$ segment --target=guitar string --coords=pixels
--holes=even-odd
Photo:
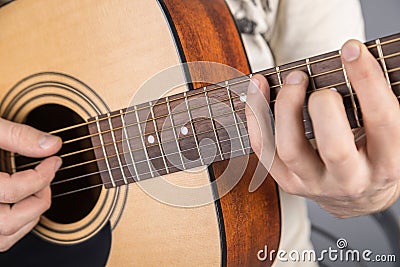
[[[96,160],[93,160],[73,165],[62,168],[60,171],[70,169],[76,167],[82,166],[88,164],[95,163],[102,160],[108,160],[116,157],[123,156],[128,153],[134,153],[139,151],[143,151],[144,147],[139,149],[133,150],[121,153],[118,153],[119,151],[116,151],[118,154],[111,155],[111,156],[100,158]],[[65,179],[61,181],[52,183],[52,185],[60,184],[66,182],[78,179],[108,171],[109,170],[103,170],[103,171],[91,173],[86,175],[69,178]],[[233,124],[223,127],[216,129],[217,131],[222,130],[229,127],[234,127],[237,125],[246,125],[247,120],[242,122]],[[191,148],[179,151],[167,154],[163,154],[167,157],[192,150],[197,148]],[[232,141],[235,139],[246,137],[249,135],[247,134],[233,138],[230,138],[218,141],[221,143]],[[176,140],[172,139],[160,143],[161,145],[165,144],[169,142],[173,142]],[[214,132],[214,130],[205,131],[197,134],[198,135],[207,133]],[[178,138],[178,140],[186,139],[187,138],[193,137],[196,135],[190,135],[182,138]],[[154,160],[159,159],[163,157],[163,155],[156,157],[153,157],[149,160]],[[146,146],[146,149],[153,147],[159,146],[159,144],[155,144],[151,146]],[[135,162],[135,164],[145,163],[148,160],[142,160],[144,161]],[[121,168],[120,166],[109,169],[110,171]],[[116,143],[127,141],[130,139],[124,139],[117,142]],[[305,131],[305,135],[313,133],[310,131],[306,132]],[[203,145],[198,148],[203,148],[209,145]],[[355,109],[348,109],[345,111],[353,110]],[[109,145],[113,145],[115,143],[109,143]],[[307,120],[302,120],[305,121]],[[213,144],[208,144],[211,145]]]
[[[341,57],[339,53],[329,57],[316,60],[283,69],[280,69],[278,73],[278,71],[273,71],[269,73],[262,75],[265,76],[271,76],[275,74],[281,73],[293,70],[310,65]],[[120,113],[114,115],[102,118],[92,121],[78,124],[49,132],[51,134],[55,134],[73,129],[97,122],[120,116]],[[394,43],[400,42],[400,36],[399,38],[395,38],[391,40],[386,41],[379,44],[375,44],[367,46],[368,49],[376,48],[379,46],[383,46]],[[240,84],[251,81],[251,79],[246,76],[242,76],[247,78],[247,79],[230,84],[230,86]],[[213,88],[206,92],[209,92],[223,88],[225,87],[221,86]],[[382,58],[376,58],[377,61],[386,59],[389,55]],[[135,110],[129,110],[129,112],[136,112],[141,109]],[[164,104],[167,102],[160,102],[155,105]],[[128,113],[122,113],[125,115]]]
[[[105,186],[106,185],[112,184],[111,182],[107,182],[105,183],[99,184],[82,188],[75,190],[69,191],[59,194],[52,196],[52,198],[56,198],[81,192],[83,191],[92,189]],[[234,151],[233,151],[222,153],[222,155],[227,154],[231,154],[239,151],[243,151],[243,149],[241,148]],[[138,179],[138,175],[133,175],[129,177],[124,177],[127,179],[135,179],[136,176]],[[220,153],[218,155],[207,157],[204,159],[210,158],[214,158],[218,156],[221,157]],[[108,172],[108,170],[104,170],[98,173],[88,174],[91,175],[99,174],[103,172]],[[124,179],[117,179],[119,180],[114,180],[114,184],[116,182],[124,181]],[[252,150],[251,146],[244,148],[244,150]],[[129,164],[128,164],[121,166],[124,167],[129,167],[129,165],[133,165],[133,163]],[[178,166],[182,166],[183,168],[183,162],[182,164],[174,165],[175,167]],[[160,169],[158,170],[153,170],[156,171],[165,171],[165,169]],[[146,173],[141,174],[142,176],[148,174],[152,172],[148,172]],[[115,169],[119,169],[121,167],[115,167],[111,170]],[[245,135],[241,137],[248,136],[249,135]],[[362,117],[360,120],[362,121]],[[150,176],[149,178],[146,179],[150,179]]]
[[[101,158],[94,160],[83,162],[68,166],[64,166],[64,167],[58,170],[61,171],[77,167],[96,162],[103,160],[108,160],[115,157],[120,156],[127,153],[133,153],[143,151],[143,149],[150,149],[157,146],[161,145],[165,145],[172,142],[175,142],[175,139],[169,139],[171,140],[166,140],[160,143],[155,143],[149,146],[146,146],[138,149],[130,150],[127,152],[116,154],[106,157]],[[196,136],[203,135],[209,133],[214,133],[214,129],[206,131],[200,132],[195,134],[187,135],[181,138],[178,138],[177,141],[181,141],[188,138],[192,138]],[[224,129],[241,125],[242,124],[246,125],[246,120],[238,123],[231,124],[223,127],[217,128],[216,127],[215,131],[225,130]],[[99,146],[96,148],[100,148],[108,146],[113,146],[113,145],[131,140],[133,138],[126,138],[128,139],[123,139],[116,142],[112,142],[107,144],[103,146]],[[28,164],[22,165],[17,167],[17,169],[25,169],[37,165],[42,161],[33,162]],[[185,152],[196,148],[191,148],[186,150],[180,152]],[[233,139],[220,140],[220,142],[228,141]],[[152,159],[156,159],[161,157],[151,158]],[[164,156],[168,156],[172,154],[167,154]],[[142,163],[141,161],[136,163]],[[201,146],[198,148],[202,148]],[[89,149],[92,150],[92,148]]]
[[[83,191],[92,189],[105,186],[106,185],[112,184],[112,182],[108,182],[100,184],[99,184],[82,188],[75,190],[69,191],[59,194],[52,196],[52,198],[56,198],[81,192]],[[221,155],[227,154],[231,154],[239,151],[243,151],[242,147],[240,149],[233,151],[223,153],[215,155],[215,156],[206,157],[205,159],[210,158],[214,158],[218,156],[221,157]],[[127,179],[133,179],[139,176],[135,176],[133,175],[129,177],[124,177]],[[117,179],[119,180],[114,180],[114,183],[122,181],[124,181],[124,179]],[[244,150],[252,150],[251,146],[244,148]],[[108,172],[108,170],[104,170],[102,171],[94,174],[98,174],[104,172]],[[130,165],[133,165],[133,163],[131,164],[127,164],[121,167],[127,167]],[[161,169],[157,170],[152,171],[158,171],[165,171],[165,169]],[[143,175],[141,176],[152,173],[150,172],[148,172],[140,175]],[[175,167],[178,166],[184,165],[182,164],[177,164],[179,165],[175,165]],[[112,169],[119,169],[120,167],[115,167]],[[150,177],[145,179],[145,180],[150,179]],[[248,136],[249,135],[245,135],[241,137]],[[360,120],[362,121],[362,117]]]
[[[70,140],[65,141],[61,144],[67,144],[71,143],[88,138],[100,135],[109,132],[117,130],[122,129],[121,126],[120,128],[108,130],[93,134],[88,135]],[[313,78],[318,77],[336,72],[344,70],[340,68],[338,69],[316,74],[309,77]],[[168,117],[168,113],[166,116],[160,116],[156,118],[150,120],[142,121],[133,124],[127,126],[139,125],[138,124],[152,121]],[[89,124],[111,118],[121,116],[121,112],[115,115],[109,116],[93,121],[89,122]],[[346,85],[346,81],[342,83],[339,83],[321,88],[314,91],[322,90],[343,85]],[[379,58],[376,60],[381,60],[385,58],[388,58],[400,55],[400,52],[394,54],[388,55],[383,58]],[[400,70],[400,68],[397,68],[385,71],[386,75],[387,74]],[[150,108],[150,107],[145,107],[143,108],[134,110],[130,110],[129,112],[122,113],[125,114],[133,112],[137,112],[146,108]],[[354,92],[343,96],[344,97],[353,96],[357,96]],[[235,99],[241,97],[239,96],[234,98],[221,100],[222,102]],[[83,126],[88,124],[87,123],[80,124],[70,127],[76,128],[80,125]],[[218,89],[227,89],[224,87],[220,87],[218,88],[214,88],[208,91],[212,91]],[[276,88],[282,86],[280,85],[270,86],[271,89]],[[167,102],[160,102],[151,107],[152,108],[154,108],[154,106],[166,103]],[[186,111],[175,113],[171,115],[177,115],[186,112]],[[190,96],[193,96],[205,93],[202,91],[197,94],[194,94]],[[193,111],[198,108],[203,106],[198,106],[191,109]],[[55,131],[49,133],[51,134],[57,132],[61,132],[61,130],[57,130]],[[306,95],[315,92],[313,91],[309,92],[306,92]],[[278,71],[281,73],[285,71],[285,69]],[[172,100],[175,101],[179,100],[183,98],[181,98]],[[15,157],[19,157],[20,155],[15,154]],[[75,153],[74,154],[79,154],[79,150]],[[269,103],[277,102],[274,100]],[[247,81],[241,81],[240,84]],[[396,86],[395,82],[392,86]],[[152,134],[158,133],[157,131]],[[230,84],[231,86],[235,84]],[[269,74],[264,75],[268,76]]]
[[[105,183],[99,184],[82,188],[75,190],[68,191],[63,193],[52,196],[52,198],[56,198],[72,194],[81,192],[87,190],[93,189],[99,187],[112,184],[111,182],[107,182]],[[225,154],[231,154],[240,151],[242,151],[242,148],[239,149],[231,152],[222,153],[214,156],[210,156],[203,159],[206,159],[211,158],[220,157]],[[126,179],[134,179],[137,177],[135,176],[128,176],[130,177],[126,177]],[[125,180],[123,179],[119,179],[113,181],[116,183],[120,182]],[[157,170],[153,170],[152,172],[153,172],[164,171],[164,169],[161,169]],[[152,173],[151,172],[147,172],[147,173],[140,174],[143,176]],[[252,148],[250,147],[246,147],[245,150],[250,149]],[[126,167],[132,164],[127,164],[129,165],[125,165],[122,167]],[[151,179],[151,177],[150,177],[143,180]],[[175,166],[180,166],[183,164],[179,164]],[[140,183],[140,179],[138,179],[139,181]],[[245,155],[247,154],[242,154]]]
[[[396,68],[397,69],[393,69],[388,71],[389,73],[392,72],[397,71],[399,69],[400,69],[400,68]],[[322,74],[318,74],[318,76],[324,75]],[[386,58],[391,56],[389,55],[390,56],[386,56]],[[341,70],[343,69],[338,69],[338,71]],[[332,87],[333,86],[330,86],[326,88]],[[330,71],[331,74],[333,71]],[[318,90],[324,89],[322,88]],[[396,57],[398,53],[399,54],[398,52],[396,55]],[[283,71],[282,69],[281,73]],[[345,84],[344,82],[343,85]],[[119,113],[118,116],[120,115]],[[392,85],[394,85],[393,83]],[[223,88],[222,86],[221,88]]]
[[[177,112],[160,116],[150,119],[137,122],[119,127],[117,127],[92,134],[87,135],[79,137],[74,139],[68,140],[63,142],[63,145],[69,144],[78,141],[97,136],[103,135],[106,133],[114,132],[118,130],[122,130],[135,126],[139,127],[140,124],[147,123],[160,120],[164,118],[166,119],[174,117],[181,114],[188,113],[185,109],[184,111]],[[185,124],[178,124],[173,127],[163,128],[159,130],[155,128],[155,131],[145,133],[148,137],[148,135],[160,134],[164,131],[171,130],[175,130],[181,127],[185,126]],[[78,151],[71,152],[60,156],[61,157],[66,157],[93,150],[102,146],[98,146],[85,149]],[[210,107],[220,104],[224,102],[236,100],[242,96],[237,96],[233,97],[229,97],[210,104],[209,103]],[[223,115],[215,116],[212,118],[217,118],[232,114],[233,111],[234,114],[244,109],[240,109],[238,110],[234,110],[231,112],[222,114]],[[39,161],[33,162],[28,165],[19,166],[19,169],[35,165],[39,163]],[[204,105],[198,105],[191,108],[191,112],[199,109],[204,108]],[[201,118],[195,122],[204,121],[210,118]],[[138,135],[128,139],[142,138]],[[103,146],[115,145],[114,143],[108,143]],[[344,98],[351,96],[351,94],[341,96]],[[22,155],[14,155],[14,157],[19,157]],[[307,92],[307,94],[311,94],[313,92]],[[323,88],[319,88],[318,90],[323,90]],[[302,107],[306,108],[307,106]]]
[[[170,140],[167,140],[160,143],[155,143],[150,146],[146,146],[138,149],[131,150],[124,152],[114,151],[118,153],[116,154],[100,158],[63,167],[58,171],[62,171],[77,167],[83,166],[89,164],[99,162],[103,160],[108,160],[119,156],[123,156],[128,153],[133,153],[143,151],[143,149],[151,149],[151,148],[165,145],[168,143],[175,142],[175,138]],[[244,128],[247,122],[248,121],[244,120],[242,122],[238,123],[231,124],[224,127],[218,128],[214,131],[214,129],[194,134],[185,136],[181,138],[178,138],[178,141],[182,141],[183,139],[192,138],[197,136],[225,129],[230,127],[234,127],[237,125],[242,125]],[[185,152],[195,149],[197,148],[195,147],[168,154],[163,154],[157,157],[149,158],[152,160],[158,159],[163,157],[162,155],[168,156]],[[128,139],[123,139],[114,143],[114,142],[108,144],[109,146],[122,142],[129,141],[129,137]],[[239,138],[238,137],[222,140],[218,140],[220,143],[233,140]],[[349,108],[344,111],[352,111],[356,110],[356,108]],[[304,135],[312,134],[312,131],[306,131]],[[142,160],[144,161],[136,162],[136,164],[147,162],[147,160]],[[25,168],[30,166],[24,165],[25,166],[20,166],[20,168],[24,167]],[[249,135],[243,135],[242,138]],[[361,117],[358,121],[362,121]],[[203,148],[203,146],[199,146],[199,148]],[[307,120],[303,120],[304,123]]]
[[[76,151],[61,155],[58,156],[62,158],[71,156],[86,152],[100,148],[110,146],[122,142],[141,138],[141,135],[135,135],[137,136],[130,137],[126,139],[119,140],[115,142],[106,143],[106,144],[88,148]],[[182,128],[187,124],[180,124],[173,127],[165,128],[144,134],[147,136],[157,134],[162,134],[169,130],[172,131],[176,131],[179,127]],[[213,119],[217,119],[221,117],[224,117],[228,115],[232,115],[234,116],[245,110],[244,108],[218,115],[213,117]],[[112,129],[113,133],[114,131],[127,129],[130,127],[136,126],[139,127],[138,123],[139,124],[146,122],[151,122],[154,120],[148,120],[142,122],[128,125]],[[22,169],[36,165],[42,161],[38,161],[27,164],[18,166],[17,170],[18,169]],[[78,140],[82,140],[91,137],[102,135],[111,132],[111,130],[107,130],[90,136],[86,136]],[[195,121],[194,123],[202,122],[211,118],[204,117]],[[168,142],[175,141],[175,139],[166,140],[159,144],[163,144]],[[185,135],[182,139],[177,139],[178,141],[185,138],[189,137],[193,137],[195,135]],[[145,147],[149,148],[159,145],[157,144]],[[203,132],[196,134],[198,135],[203,134],[208,132]],[[22,157],[22,155],[15,155],[15,157]],[[225,128],[218,128],[215,130],[220,130]],[[234,125],[229,125],[225,127],[236,126]],[[176,114],[172,113],[171,115],[175,116]],[[229,101],[229,99],[223,101]],[[169,115],[164,118],[168,118]],[[134,152],[139,150],[133,150]]]
[[[93,150],[104,147],[112,146],[116,144],[121,143],[125,141],[133,141],[136,139],[141,139],[140,135],[135,136],[113,142],[107,143],[103,145],[88,148],[77,151],[72,152],[65,154],[59,156],[63,158],[75,155]],[[116,131],[122,129],[127,129],[134,126],[140,127],[139,124],[146,122],[151,122],[154,120],[152,119],[146,121],[124,126],[101,132],[91,136],[99,136],[112,131]],[[175,131],[180,128],[184,127],[187,124],[180,124],[173,127],[171,127],[159,130],[158,129],[152,132],[146,133],[145,136],[148,136],[156,134],[162,134],[168,130]],[[217,116],[213,117],[213,119],[217,119],[220,117],[224,117],[228,115],[238,116],[239,112],[246,110],[244,109],[239,109],[231,112],[224,113]],[[16,168],[18,170],[23,169],[34,166],[40,163],[42,161],[38,161],[27,164],[21,165]],[[161,145],[171,142],[175,141],[175,139],[171,139],[169,140],[165,140],[159,144]],[[188,135],[177,139],[179,141],[183,139],[196,136],[194,135]],[[227,127],[232,127],[237,125],[230,125],[215,129],[216,131],[221,130]],[[209,131],[201,132],[195,134],[197,135],[206,134],[204,133],[214,132],[214,129]],[[346,109],[346,111],[353,111],[360,107],[356,106],[351,108]],[[160,145],[157,143],[154,144],[149,146],[145,146],[147,150],[147,148],[151,148]],[[194,123],[197,123],[211,118],[201,118]],[[74,165],[70,166],[67,166],[59,170],[63,170],[65,168],[71,168],[76,166]],[[235,98],[227,98],[222,102],[232,100]],[[138,149],[130,151],[133,152],[142,151],[142,149]],[[80,163],[75,165],[80,166],[85,163]],[[302,108],[308,108],[307,104]],[[179,113],[173,113],[172,115],[181,114]],[[169,115],[166,116],[161,118],[168,118]],[[215,103],[211,105],[218,104],[219,103]],[[308,120],[302,120],[305,122]],[[307,131],[306,134],[310,134]],[[317,90],[322,90],[321,88]],[[153,119],[156,120],[159,118]],[[102,158],[101,160],[106,158]],[[186,112],[181,112],[182,113]]]
[[[380,58],[380,60],[388,58],[388,56],[387,56],[383,58]],[[280,72],[282,73],[283,72],[288,70],[282,70]],[[267,74],[264,76],[273,75],[271,74]],[[385,44],[383,43],[379,44],[381,45]],[[119,114],[115,116],[120,116],[120,114]],[[102,118],[103,120],[107,118]],[[378,45],[374,46],[377,47],[378,47]],[[335,86],[331,86],[329,87],[333,87]],[[90,122],[90,123],[94,123],[92,122],[94,121]],[[98,186],[102,186],[104,185],[100,185]],[[297,68],[300,66],[295,67]],[[214,90],[217,88],[212,89]],[[339,56],[338,54],[337,58]],[[79,126],[74,126],[77,127]],[[53,196],[56,197],[58,196]],[[377,60],[379,60],[378,58]],[[309,62],[308,64],[310,64]],[[244,82],[243,80],[242,82]],[[222,86],[221,88],[223,88]],[[159,104],[161,104],[160,102]],[[392,85],[393,87],[393,84]]]
[[[119,130],[124,128],[122,127],[117,128],[111,129],[100,132],[93,134],[91,134],[70,140],[65,141],[62,143],[63,145],[72,143],[78,141],[97,136],[113,131]],[[160,116],[147,120],[141,121],[125,126],[125,128],[144,123],[156,121],[163,118],[168,118],[169,114],[164,115],[166,116]],[[317,90],[306,92],[306,96],[316,91],[323,90],[330,88],[339,86],[346,85],[346,82],[342,82],[336,84],[316,89]],[[344,69],[339,67],[339,69],[328,71],[324,73],[319,73],[310,77],[318,77],[324,75],[330,74],[338,71],[342,71]],[[75,154],[79,154],[79,153],[88,151],[88,149],[84,149],[86,150],[71,152],[65,156],[69,156]],[[161,131],[172,129],[172,127],[166,129],[158,130],[154,132],[147,133],[147,135],[161,133]],[[242,97],[237,95],[236,97],[232,97],[221,100],[223,102],[232,100]],[[400,71],[400,67],[384,72],[388,74],[393,72]],[[349,93],[351,94],[342,95],[342,98],[354,96],[358,95],[355,93]],[[191,111],[194,111],[203,107],[205,107],[200,105],[192,108]],[[171,114],[175,116],[186,112],[188,111],[182,111]],[[399,84],[399,82],[391,83],[391,86],[395,86]],[[114,116],[109,116],[108,118],[121,116],[121,112],[120,114]],[[272,85],[271,89],[278,87],[281,85],[273,86]],[[221,103],[211,103],[210,106],[217,104]],[[21,155],[16,154],[15,157],[19,157]],[[276,101],[274,100],[269,103],[275,103]],[[175,127],[180,127],[185,125],[179,125]],[[178,100],[177,98],[172,101]],[[304,106],[305,109],[308,106]],[[220,89],[225,88],[224,86]],[[149,106],[145,108],[150,108]],[[103,119],[102,117],[99,121]],[[90,122],[93,123],[94,121]]]
[[[87,177],[94,175],[101,174],[105,172],[109,172],[108,168],[107,170],[103,170],[86,174],[74,177],[64,179],[60,181],[52,182],[51,185],[57,185]],[[177,155],[181,153],[187,152],[191,150],[195,150],[197,148],[192,148],[184,150],[183,150],[163,155],[167,157],[170,156]],[[225,139],[219,142],[222,143],[229,142],[239,138],[243,139],[244,137],[248,138],[249,134],[245,134],[234,138],[229,139]],[[129,164],[110,168],[110,171],[117,170],[121,169],[121,167],[126,167],[130,165],[133,165],[133,163]],[[204,148],[210,146],[211,146],[215,143],[209,143],[211,144],[202,145],[198,148]],[[146,158],[145,160],[134,162],[137,166],[137,164],[145,163],[147,162]],[[123,152],[118,155],[120,156],[124,156],[126,154],[130,153],[130,151],[126,151],[128,152]],[[149,160],[154,160],[161,159],[162,156],[157,156],[159,157],[154,157]],[[146,174],[150,174],[150,171],[149,173],[139,174],[137,173],[138,176]],[[183,168],[184,163],[181,163],[177,165],[178,166],[182,165]],[[118,156],[117,154],[116,154],[112,156]],[[177,166],[175,164],[174,167],[176,167]],[[101,158],[104,159],[106,158]],[[90,162],[93,163],[95,162]]]
[[[173,113],[167,114],[149,119],[125,125],[125,128],[129,127],[138,126],[139,124],[150,123],[154,121],[160,120],[164,118],[168,118],[170,116],[176,116],[182,114],[186,114],[188,110],[184,110]],[[117,127],[115,128],[106,130],[92,134],[87,135],[79,137],[74,139],[68,140],[63,142],[64,145],[69,144],[74,142],[101,135],[114,131],[114,132],[118,130],[124,129],[124,127]],[[224,102],[240,99],[243,96],[238,95],[234,97],[230,97],[220,100],[218,98],[218,102],[214,102],[207,105],[211,107],[214,105],[218,105]],[[172,129],[172,127],[152,132],[146,133],[146,135],[161,133],[163,131],[167,130]],[[190,109],[191,112],[195,112],[195,111],[206,106],[203,105],[199,105],[191,108]],[[337,86],[344,85],[345,83],[339,83],[332,86],[320,88],[314,91],[322,90],[332,87]],[[342,95],[343,98],[349,97],[357,94],[350,94]],[[306,92],[306,96],[314,92],[315,91],[310,92]],[[272,101],[269,103],[274,103],[277,101]],[[181,126],[185,126],[183,125],[179,125],[175,127]],[[217,115],[212,118],[218,117]],[[150,109],[151,107],[145,107]],[[121,115],[114,117],[120,117]],[[198,100],[197,98],[193,100]],[[135,137],[140,137],[139,135]],[[177,100],[172,100],[175,101]],[[303,106],[306,107],[308,106]]]
[[[145,107],[116,114],[117,115],[112,115],[99,119],[92,121],[87,124],[89,124],[111,118],[114,118],[131,113],[150,108],[153,108],[158,105],[164,104],[167,102],[159,102],[152,106]],[[113,131],[119,129],[110,129],[101,132],[84,136],[70,140],[64,141],[63,144],[67,144],[102,134]],[[331,85],[319,88],[315,90],[309,91],[306,92],[306,96],[311,94],[314,92],[340,86],[348,84],[346,82],[342,82]],[[129,126],[133,125],[137,125],[142,123],[151,122],[159,119],[168,117],[168,113],[164,116],[160,116],[149,120],[140,121],[130,125]],[[328,71],[328,72],[310,76],[312,78],[333,73],[333,71]],[[393,72],[400,71],[400,68],[396,68],[384,72],[388,74]],[[341,96],[343,97],[358,96],[355,92]],[[189,97],[195,96],[197,95],[201,95],[208,91],[202,91],[198,93],[190,95]],[[204,107],[202,106],[197,106],[192,108],[191,107],[191,111],[196,111],[194,110]],[[173,113],[171,115],[177,115],[188,112],[186,110],[181,112]],[[270,86],[270,89],[274,89],[283,86],[281,85]],[[391,86],[396,86],[400,82],[396,82],[391,84]],[[183,99],[186,97],[174,99],[171,102]],[[239,94],[237,97],[231,98],[233,100],[241,97]],[[276,99],[269,102],[271,104],[276,102]],[[216,89],[227,89],[224,87],[219,87]],[[223,99],[222,102],[230,100],[231,99]],[[341,71],[344,69],[342,68],[336,70]],[[217,103],[213,103],[210,105],[219,104]],[[400,51],[399,54],[395,56],[400,56]],[[55,132],[50,132],[51,135]],[[209,90],[209,91],[216,90],[214,89]],[[234,85],[233,83],[228,86]]]
[[[165,116],[140,122],[121,127],[116,128],[111,130],[108,130],[91,135],[89,135],[75,139],[67,141],[62,144],[72,143],[72,141],[76,141],[85,139],[90,137],[103,135],[103,134],[121,129],[126,129],[130,127],[136,126],[141,127],[138,125],[147,122],[151,122],[160,118],[168,118],[169,115]],[[60,157],[66,157],[90,151],[103,146],[97,146],[98,147],[93,147],[81,150],[68,153],[69,154],[60,155]],[[170,127],[166,129],[157,130],[153,132],[147,133],[145,135],[149,136],[149,135],[161,133],[161,134],[167,130],[177,130],[177,128],[185,126],[185,124],[180,125],[175,125],[175,127]],[[40,161],[36,161],[31,163],[19,166],[16,168],[17,170],[36,165],[40,163]],[[346,82],[342,82],[344,83],[340,83],[330,86],[316,89],[315,91],[325,90],[329,88],[340,86],[346,84]],[[116,144],[116,143],[126,141],[126,139],[120,141],[108,143],[104,145],[105,147]],[[354,105],[356,106],[345,110],[348,111],[352,111],[356,110],[360,108],[360,106]],[[231,115],[232,113],[230,112],[214,117],[215,118],[221,117],[225,115]],[[232,114],[236,114],[245,109],[240,109],[238,110],[234,110]],[[141,136],[135,136],[127,139],[130,140],[141,138]],[[397,86],[400,82],[396,82],[391,84],[391,86]],[[227,101],[239,98],[240,97],[234,98],[229,98],[222,101]],[[172,113],[173,116],[187,112]],[[204,118],[198,121],[206,120],[210,118]],[[146,146],[144,147],[149,148],[156,145]],[[349,94],[342,97],[348,97],[352,95]],[[308,104],[302,107],[304,108],[308,108]],[[13,157],[19,157],[22,155],[16,155]],[[219,103],[215,103],[210,105],[221,104]],[[400,95],[396,98],[400,99]],[[200,108],[203,106],[199,106],[196,108]],[[222,129],[221,127],[216,130]],[[185,137],[191,137],[190,135]],[[357,96],[355,93],[353,95]],[[197,134],[202,134],[201,132]],[[169,142],[173,140],[168,140]],[[162,142],[162,144],[166,142]]]
[[[113,155],[116,156],[118,155]],[[157,158],[152,158],[155,159]],[[223,154],[225,154],[224,152]],[[166,156],[168,156],[167,154]],[[362,119],[361,118],[361,120],[362,120]],[[232,140],[232,139],[231,138],[231,140]],[[172,141],[172,140],[171,139],[171,141]],[[225,139],[225,141],[226,141],[226,140]],[[222,142],[223,142],[223,141],[222,140]],[[175,152],[175,154],[176,154],[176,153]],[[221,155],[222,155],[222,154],[221,153]],[[181,165],[182,165],[182,164],[181,163]],[[118,168],[118,167],[117,166],[117,168]],[[129,177],[128,176],[128,178],[129,178]],[[65,180],[64,179],[64,181],[65,181]]]

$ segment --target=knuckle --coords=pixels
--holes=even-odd
[[[365,197],[368,191],[369,186],[369,182],[368,181],[364,179],[360,179],[360,177],[356,178],[358,179],[354,179],[354,182],[341,187],[335,195],[336,199],[341,199],[346,200],[352,202],[354,202]]]
[[[24,131],[24,127],[20,124],[12,123],[9,130],[10,132],[10,142],[15,146],[19,145],[19,143],[22,138]]]
[[[374,60],[371,61],[372,64],[364,65],[363,63],[363,67],[358,68],[357,71],[359,76],[358,77],[359,82],[363,84],[367,84],[376,81],[380,80],[385,79],[384,74],[378,63]]]
[[[19,189],[14,187],[12,188],[8,188],[0,192],[0,202],[3,203],[10,204],[14,204],[18,202],[19,200]]]
[[[397,111],[395,113],[393,110],[389,109],[384,109],[377,107],[374,108],[369,110],[368,114],[370,114],[364,119],[368,122],[374,124],[374,127],[378,128],[382,128],[395,127],[399,128],[399,124],[398,120]]]
[[[353,201],[361,198],[365,196],[366,190],[366,188],[362,186],[352,186],[354,187],[349,187],[346,189],[342,191],[342,196],[338,196],[341,197],[345,197],[349,199],[349,200],[353,200]]]
[[[340,163],[340,162],[344,163],[351,158],[352,154],[349,148],[341,146],[342,147],[332,146],[329,144],[325,144],[319,147],[319,152],[321,156],[326,163]]]
[[[280,186],[282,190],[288,194],[293,195],[303,195],[302,192],[302,191],[299,185],[294,183],[288,182],[293,179],[288,179],[285,181],[281,181],[279,182],[279,186]]]
[[[279,157],[285,164],[290,165],[294,165],[299,161],[299,157],[298,154],[293,147],[287,147],[286,145],[282,144],[277,146],[277,152],[279,156]]]
[[[282,184],[284,185],[280,185],[283,191],[287,193],[288,194],[292,195],[296,195],[296,193],[298,193],[297,187],[296,189],[294,186],[293,186],[289,184]]]
[[[6,192],[3,193],[3,198],[4,202],[2,203],[14,204],[18,201],[17,192],[14,190]]]
[[[394,182],[399,180],[400,178],[400,166],[399,161],[392,159],[388,159],[382,164],[376,167],[373,178],[377,178],[384,181],[385,183],[386,184]]]
[[[291,195],[300,195],[300,191],[296,187],[288,185],[289,186],[285,186],[285,188],[282,189],[288,194]]]
[[[321,189],[321,187],[317,186],[309,186],[308,188],[308,192],[307,192],[309,197],[314,198],[318,198],[323,195],[323,193]]]

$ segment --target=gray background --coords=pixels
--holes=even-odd
[[[392,249],[389,245],[382,230],[385,225],[379,225],[371,216],[342,220],[337,219],[326,212],[313,202],[308,202],[310,216],[312,223],[318,227],[322,228],[337,238],[345,238],[350,246],[357,249],[362,250],[368,249],[377,254],[390,254]],[[369,40],[400,32],[400,0],[361,0],[362,5],[365,18],[367,38]],[[317,250],[324,249],[328,249],[329,247],[336,248],[336,244],[314,231],[312,235],[312,240]],[[400,266],[400,258],[397,264],[389,263],[365,263],[364,265],[325,262],[326,266]],[[396,215],[400,223],[400,200],[392,208]]]

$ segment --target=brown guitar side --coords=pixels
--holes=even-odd
[[[222,262],[224,266],[272,266],[272,261],[263,262],[259,261],[256,253],[267,245],[271,249],[277,250],[279,245],[281,225],[279,198],[277,185],[270,176],[256,192],[250,193],[248,187],[258,163],[256,155],[251,155],[245,174],[235,188],[219,200],[219,206],[217,203],[217,213],[220,218],[220,228],[225,236],[222,240],[226,242],[222,246],[223,257]],[[216,62],[230,66],[246,74],[251,73],[243,45],[232,16],[224,0],[215,0],[211,1],[205,0],[162,0],[162,4],[166,10],[172,30],[183,62],[205,61]],[[226,169],[228,161],[215,163],[209,168],[210,176],[218,179]],[[228,73],[207,73],[208,77],[217,75],[216,80],[234,78]],[[200,80],[202,75],[191,68],[192,80]],[[224,185],[217,183],[218,190]]]

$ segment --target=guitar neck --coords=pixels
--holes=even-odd
[[[89,119],[89,129],[96,156],[104,185],[109,188],[201,166],[252,153],[246,125],[245,109],[246,95],[250,80],[250,75],[193,90],[96,117]],[[310,139],[315,137],[307,105],[309,95],[315,91],[335,87],[342,96],[349,123],[352,128],[363,127],[363,121],[359,103],[342,63],[339,51],[333,52],[262,71],[257,73],[266,76],[271,88],[271,110],[273,111],[278,91],[283,86],[283,82],[291,71],[299,70],[308,74],[310,78],[309,86],[303,111],[305,136]],[[366,43],[370,51],[380,63],[389,84],[396,96],[400,97],[400,33]]]

